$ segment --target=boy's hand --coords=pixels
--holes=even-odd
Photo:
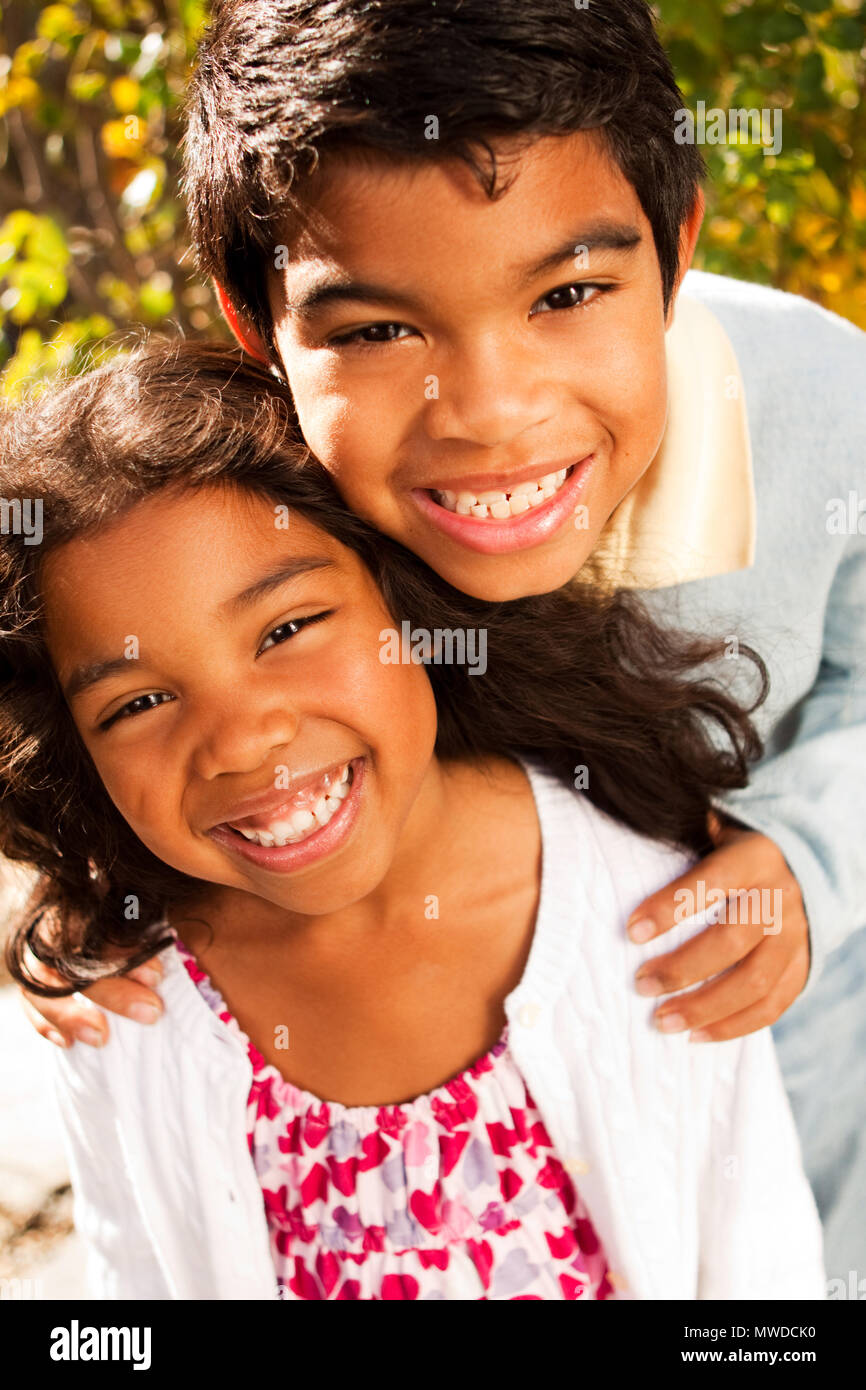
[[[644,901],[628,920],[630,939],[642,942],[658,937],[684,918],[721,899],[715,889],[729,895],[720,919],[678,949],[652,958],[637,970],[638,993],[653,996],[683,990],[707,980],[701,987],[662,1004],[653,1019],[666,1033],[691,1029],[690,1041],[723,1041],[747,1034],[774,1023],[804,989],[810,968],[809,931],[800,889],[776,843],[760,833],[721,824],[714,814],[709,823],[715,849],[689,872]]]
[[[81,994],[56,998],[46,998],[21,989],[24,1012],[39,1034],[60,1047],[66,1047],[77,1040],[93,1046],[102,1046],[108,1039],[108,1022],[99,1009],[89,1007],[87,999],[108,1010],[143,1023],[154,1023],[163,1011],[162,1001],[150,986],[157,986],[162,978],[162,964],[157,956],[124,976],[98,982],[88,988],[85,996]],[[27,970],[40,982],[49,985],[63,985],[62,979],[28,952],[26,956]]]

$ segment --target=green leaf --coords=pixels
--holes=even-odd
[[[785,11],[781,11],[764,19],[761,25],[761,41],[772,46],[790,43],[808,33],[808,28],[802,16]]]
[[[860,18],[848,16],[835,16],[821,34],[822,41],[832,47],[841,50],[859,50],[866,42],[866,25]]]
[[[106,78],[104,74],[96,71],[86,71],[70,76],[68,84],[70,94],[77,100],[83,102],[91,102],[97,99],[103,92],[106,86]]]

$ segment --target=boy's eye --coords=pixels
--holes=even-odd
[[[342,334],[336,335],[329,340],[332,345],[348,345],[352,344],[369,345],[392,342],[405,335],[411,335],[415,332],[407,325],[397,322],[379,322],[370,324],[358,329]]]
[[[272,629],[265,640],[257,655],[268,648],[268,644],[277,645],[287,641],[307,626],[320,622],[332,615],[335,610],[326,610],[307,617],[289,620]]]
[[[546,312],[584,307],[600,295],[611,289],[611,285],[594,284],[586,282],[574,282],[556,288],[544,296],[533,305],[531,313]]]

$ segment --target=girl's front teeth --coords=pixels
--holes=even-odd
[[[271,822],[266,829],[256,830],[233,824],[231,828],[248,840],[268,848],[297,843],[306,838],[328,823],[350,793],[353,777],[353,769],[346,763],[334,778],[327,776],[324,780],[326,791],[319,796],[312,808],[298,808],[287,817]]]
[[[568,474],[569,469],[562,469],[539,479],[519,484],[505,491],[492,491],[475,494],[467,492],[439,491],[433,490],[432,494],[436,502],[446,509],[461,515],[471,515],[480,519],[504,519],[521,514],[549,499],[563,484]]]

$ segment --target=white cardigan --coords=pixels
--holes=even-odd
[[[685,1035],[662,1036],[650,1021],[655,1002],[636,995],[632,976],[642,960],[676,945],[699,929],[694,918],[648,946],[632,946],[625,933],[626,918],[645,896],[680,874],[690,861],[626,829],[528,764],[542,830],[542,882],[535,934],[523,978],[505,1001],[511,1049],[561,1159],[572,1174],[607,1253],[619,1299],[820,1299],[826,1297],[819,1218],[801,1163],[799,1144],[768,1029],[725,1043],[689,1044]],[[151,1028],[111,1015],[111,1041],[100,1051],[80,1044],[56,1053],[56,1083],[75,1198],[75,1222],[88,1251],[88,1282],[94,1297],[106,1299],[271,1299],[277,1295],[262,1195],[246,1142],[246,1105],[253,1072],[242,1044],[213,1013],[170,946],[164,953],[163,1017]]]

